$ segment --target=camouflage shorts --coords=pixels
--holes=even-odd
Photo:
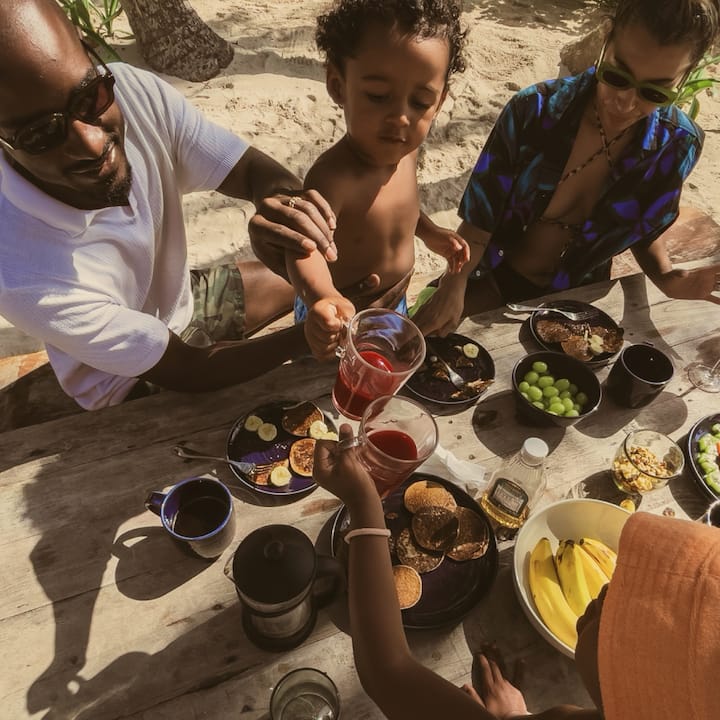
[[[200,347],[207,346],[223,340],[238,340],[244,338],[245,324],[245,308],[242,276],[235,264],[191,271],[191,282],[194,301],[193,316],[187,328],[180,334],[180,338],[189,345]]]

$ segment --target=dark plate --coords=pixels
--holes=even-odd
[[[561,315],[551,311],[555,307],[573,312],[591,311],[595,314],[585,322],[590,325],[597,325],[608,329],[619,330],[619,326],[611,317],[601,310],[590,304],[571,300],[555,300],[543,304],[546,309],[536,311],[531,315],[529,323],[531,332],[536,342],[545,350],[564,353],[561,343],[544,342],[537,333],[537,321],[544,319],[551,319],[566,323],[574,323]],[[584,362],[589,366],[597,367],[606,365],[610,360],[618,355],[620,351],[613,353],[607,352],[596,356],[591,360]]]
[[[285,431],[280,423],[285,409],[298,403],[289,400],[265,404],[249,411],[238,419],[231,428],[227,443],[227,455],[229,459],[260,464],[281,461],[289,457],[290,448],[294,442],[302,438]],[[239,481],[250,489],[264,494],[285,496],[308,492],[317,486],[312,477],[299,476],[291,470],[292,477],[288,485],[283,487],[255,483],[233,466],[229,466]],[[277,427],[278,433],[273,441],[263,441],[257,433],[246,430],[243,425],[248,415],[256,415]],[[335,424],[327,414],[323,413],[325,422],[329,430],[337,431]]]
[[[703,478],[704,473],[695,460],[695,454],[697,451],[697,443],[702,434],[709,433],[712,425],[720,421],[720,414],[715,414],[704,417],[694,424],[687,436],[684,449],[686,456],[693,478],[700,489],[709,499],[714,500],[720,499],[720,495],[716,494],[705,482]]]
[[[427,340],[432,344],[433,350],[427,349],[426,360],[407,382],[405,387],[419,398],[443,405],[465,405],[475,401],[489,388],[485,388],[470,396],[458,399],[450,397],[457,389],[450,381],[433,377],[429,367],[430,359],[436,353],[457,372],[465,381],[470,382],[480,379],[495,379],[495,367],[492,358],[484,347],[472,339],[459,334],[451,334],[445,337],[431,337]],[[458,348],[468,343],[477,346],[479,351],[477,358],[469,359]],[[468,366],[456,366],[459,359],[467,362]]]
[[[498,552],[492,528],[479,505],[464,491],[445,479],[424,473],[415,473],[399,488],[383,500],[386,524],[396,538],[405,527],[410,525],[412,515],[403,505],[403,495],[405,488],[417,480],[429,479],[441,484],[452,494],[458,505],[472,509],[486,522],[489,534],[489,544],[486,553],[479,559],[457,562],[446,556],[435,570],[422,574],[422,596],[416,605],[402,611],[403,626],[408,629],[426,629],[443,627],[459,622],[490,589],[498,569]],[[331,534],[332,554],[343,562],[347,562],[347,545],[344,541],[344,535],[348,528],[349,520],[347,509],[343,505],[334,516]],[[393,564],[400,564],[393,551]]]

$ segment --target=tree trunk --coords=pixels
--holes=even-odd
[[[213,77],[231,62],[234,53],[231,45],[205,24],[186,0],[122,0],[122,5],[143,57],[154,70],[192,81],[203,81]]]

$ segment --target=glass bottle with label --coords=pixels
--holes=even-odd
[[[526,439],[520,451],[505,465],[495,472],[492,481],[480,501],[481,506],[488,516],[505,527],[518,528],[524,523],[532,506],[545,487],[544,463],[549,451],[547,444],[539,438],[531,437]]]

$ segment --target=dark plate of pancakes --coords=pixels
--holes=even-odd
[[[529,321],[530,330],[537,343],[546,350],[565,353],[591,366],[604,366],[622,350],[624,331],[611,317],[591,304],[570,300],[555,300],[543,304],[543,309],[533,312]],[[573,321],[551,309],[554,307],[573,312],[590,312],[589,318],[581,321]]]
[[[254,491],[266,494],[284,496],[305,493],[317,487],[312,477],[315,440],[324,427],[328,433],[336,433],[337,429],[331,418],[310,401],[300,402],[288,400],[270,403],[259,406],[240,417],[231,428],[227,443],[227,458],[268,467],[262,471],[250,476],[242,474],[234,465],[229,467],[241,483]],[[272,433],[272,426],[277,433],[271,439],[267,439]],[[262,424],[255,429],[258,419]],[[280,470],[275,468],[285,468],[287,472]]]
[[[430,337],[424,362],[407,382],[405,387],[412,393],[421,399],[442,405],[465,405],[477,401],[493,382],[495,375],[495,367],[492,358],[484,347],[472,339],[456,333],[443,337]],[[458,373],[467,384],[466,388],[458,389],[451,382],[442,361]]]
[[[405,604],[412,605],[402,610],[403,626],[408,629],[425,629],[442,627],[458,623],[490,589],[498,570],[498,551],[491,526],[479,505],[464,491],[445,479],[424,473],[414,473],[403,485],[383,500],[386,526],[393,532],[389,541],[393,565],[410,567],[419,573],[421,584],[419,598],[408,598]],[[343,505],[332,520],[331,543],[333,555],[343,562],[347,561],[347,545],[343,538],[349,527],[349,515]]]

